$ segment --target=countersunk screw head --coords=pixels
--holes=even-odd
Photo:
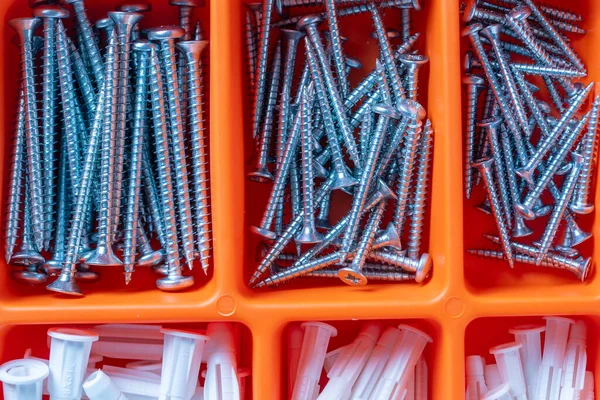
[[[477,123],[477,126],[481,128],[498,129],[502,123],[502,118],[500,118],[496,116],[496,117],[487,118]]]
[[[471,85],[480,87],[484,87],[486,86],[486,82],[481,76],[477,75],[467,74],[469,75],[465,75],[462,79],[462,83],[466,85]]]
[[[69,11],[63,8],[58,5],[41,5],[34,8],[32,12],[33,16],[41,18],[59,18],[61,19],[68,18],[70,14]]]
[[[139,13],[118,11],[114,11],[112,12],[108,12],[108,17],[115,23],[115,27],[118,32],[120,27],[129,28],[129,29],[138,23],[143,17],[143,15]]]
[[[304,37],[305,33],[298,30],[288,29],[281,29],[280,31],[285,39],[296,41],[298,41]]]
[[[427,56],[419,54],[403,54],[398,57],[398,58],[401,62],[408,65],[408,64],[412,64],[417,66],[421,66],[425,64],[430,60]]]
[[[151,11],[152,7],[151,3],[141,0],[134,0],[132,1],[125,1],[121,3],[117,6],[117,11],[128,12],[147,12]]]
[[[151,28],[147,30],[148,39],[153,40],[158,40],[179,39],[185,35],[185,31],[182,27],[175,25],[165,25],[162,26]]]
[[[514,8],[509,12],[508,17],[515,20],[519,21],[523,21],[527,19],[531,15],[532,11],[529,7],[524,5],[520,5],[520,6]]]
[[[180,291],[187,288],[191,287],[194,283],[193,277],[189,276],[179,276],[171,278],[167,276],[167,277],[157,280],[157,288],[164,291]]]
[[[358,59],[350,57],[346,57],[346,64],[349,68],[358,70],[362,69],[362,64]]]
[[[368,281],[367,277],[359,270],[357,270],[347,267],[348,268],[343,268],[338,271],[338,276],[342,281],[350,286],[365,286]]]
[[[198,7],[204,7],[205,5],[205,0],[170,0],[169,3],[170,5],[177,6]]]
[[[8,25],[14,29],[18,35],[22,43],[26,41],[31,41],[35,31],[41,26],[42,22],[41,18],[15,18],[8,21]]]
[[[188,41],[182,41],[177,43],[176,46],[178,48],[183,52],[192,56],[195,61],[199,61],[203,50],[207,47],[209,42],[205,40],[199,41],[193,40]]]
[[[480,23],[475,23],[475,24],[467,26],[462,32],[463,37],[476,35],[483,29],[483,25]]]
[[[414,10],[417,11],[421,11],[422,8],[420,2],[422,0],[412,0],[412,5]]]
[[[320,24],[323,20],[322,16],[317,14],[313,14],[304,17],[299,20],[297,24],[297,29],[301,31],[305,30],[307,26]]]

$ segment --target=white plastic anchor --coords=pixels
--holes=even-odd
[[[513,342],[497,346],[491,349],[490,350],[490,354],[494,355],[503,382],[510,384],[510,396],[515,400],[527,400],[527,391],[520,354],[521,344]]]
[[[502,390],[497,388],[505,384],[503,383],[497,364],[489,364],[484,366],[484,376],[486,384],[488,387],[502,392]],[[507,389],[506,393],[499,395],[498,400],[513,400],[509,394]]]
[[[156,362],[149,360],[141,360],[139,361],[134,361],[126,364],[126,368],[128,369],[144,371],[153,372],[160,376],[162,368],[162,362]]]
[[[161,374],[160,393],[159,400],[189,400],[194,394],[197,385],[202,355],[205,343],[209,338],[208,336],[186,331],[170,329],[160,329],[164,336],[164,341],[163,364]]]
[[[293,325],[288,332],[288,352],[287,356],[288,366],[288,398],[291,396],[294,386],[298,368],[304,334],[304,330],[298,325]]]
[[[562,369],[570,325],[574,322],[572,319],[562,317],[548,316],[543,318],[546,320],[546,329],[542,361],[539,373],[534,400],[558,400],[560,395],[560,389],[563,370]]]
[[[415,370],[415,400],[428,400],[428,368],[427,363],[424,357],[422,356],[417,363]]]
[[[352,400],[365,400],[369,399],[379,377],[385,366],[396,343],[401,338],[401,331],[393,327],[388,327],[383,333],[377,343],[360,375],[355,384],[352,390]]]
[[[582,391],[580,392],[579,396],[579,400],[593,400],[595,399],[594,388],[594,377],[593,372],[589,371],[586,371],[585,376],[584,383],[584,387]]]
[[[324,369],[327,375],[329,372],[335,363],[340,354],[347,348],[350,344],[343,346],[328,352],[325,357],[324,364]]]
[[[239,384],[237,376],[237,364],[234,344],[233,325],[230,323],[220,323],[209,323],[207,329],[207,334],[210,339],[206,346],[207,362],[207,370],[204,391],[204,398],[207,400],[236,400],[240,399],[240,393]]]
[[[291,399],[294,400],[313,400],[315,392],[321,373],[330,338],[337,336],[337,331],[333,326],[320,322],[306,322],[301,325],[305,330],[300,358],[298,366],[298,370]]]
[[[409,373],[413,370],[423,351],[427,343],[433,342],[431,337],[425,333],[417,329],[407,325],[399,325],[398,328],[402,333],[400,338],[394,347],[389,359],[378,380],[373,393],[372,398],[379,399],[388,399],[397,390],[400,394],[405,390]]]
[[[68,328],[52,328],[48,330],[48,335],[51,339],[49,365],[48,392],[49,390],[51,400],[79,400],[82,396],[82,385],[91,349],[92,343],[98,340],[98,335],[93,332],[84,330]]]
[[[587,363],[587,353],[586,349],[587,335],[587,329],[584,321],[578,320],[571,326],[569,338],[564,358],[560,400],[577,400],[577,395],[584,387],[585,372]]]
[[[467,388],[465,396],[465,400],[478,400],[487,393],[488,387],[484,378],[484,362],[481,356],[476,355],[466,356],[466,372]]]
[[[538,376],[542,358],[541,347],[541,333],[545,331],[545,326],[541,325],[522,325],[509,330],[509,332],[515,336],[515,342],[522,344],[520,351],[521,359],[523,366],[523,370],[527,387],[527,394],[530,399],[534,398]]]
[[[404,400],[415,400],[415,387],[416,389],[415,380],[415,370],[413,370],[413,371],[409,376],[406,391],[406,393],[404,397]]]
[[[481,400],[500,400],[508,397],[510,400],[509,392],[510,388],[509,384],[505,383],[499,385],[488,391],[485,395],[481,397]]]
[[[49,369],[47,365],[40,361],[32,359],[20,359],[7,362],[0,367],[0,380],[3,384],[3,388],[4,400],[42,400],[43,382],[49,373]]]
[[[340,353],[328,374],[329,381],[318,398],[318,400],[340,400],[345,399],[347,392],[351,390],[358,377],[370,356],[382,332],[382,328],[381,324],[373,322],[367,324],[363,327],[358,335],[350,345],[344,347],[344,351]]]
[[[83,388],[87,396],[90,400],[129,400],[104,372],[98,370],[89,375],[83,384]]]

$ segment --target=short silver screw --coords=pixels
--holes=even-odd
[[[192,36],[193,30],[193,26],[192,17],[193,9],[197,7],[204,7],[205,3],[205,0],[169,0],[169,4],[175,6],[179,7],[179,24],[185,31],[183,38],[184,41],[190,40]]]
[[[415,279],[417,283],[423,282],[429,274],[433,266],[433,262],[431,256],[425,252],[418,260],[411,259],[396,252],[390,252],[379,250],[370,253],[368,257],[369,259],[390,265],[394,265],[404,270],[404,271],[416,274]]]
[[[404,54],[400,56],[400,62],[407,68],[406,83],[406,87],[408,94],[408,98],[414,101],[418,101],[419,87],[419,69],[429,61],[429,57],[422,55]]]

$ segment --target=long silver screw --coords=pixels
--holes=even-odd
[[[73,8],[76,26],[80,33],[85,54],[88,58],[97,87],[100,88],[102,85],[104,77],[104,66],[95,35],[87,15],[85,7],[84,0],[61,0],[61,4],[70,4]]]
[[[29,178],[28,188],[32,207],[32,219],[33,239],[37,248],[42,250],[44,243],[44,211],[43,207],[44,199],[42,183],[42,163],[40,159],[40,148],[36,101],[35,82],[32,45],[34,33],[43,21],[38,18],[17,18],[9,21],[9,26],[15,30],[19,37],[21,54],[21,77],[23,93],[25,104],[25,144],[27,152],[27,170]]]
[[[379,115],[376,127],[371,140],[371,145],[368,156],[359,181],[358,187],[354,195],[350,213],[350,217],[347,228],[344,235],[342,246],[340,252],[340,262],[344,262],[346,254],[350,252],[351,246],[352,248],[359,227],[360,217],[365,206],[370,187],[377,181],[373,179],[375,175],[376,164],[380,154],[387,132],[389,123],[391,119],[398,119],[402,116],[398,111],[389,105],[384,104],[380,104],[373,107],[372,111]]]
[[[404,256],[396,252],[395,253],[379,250],[378,251],[374,251],[369,254],[368,259],[371,260],[384,263],[388,265],[395,265],[395,266],[403,269],[404,271],[416,274],[415,278],[417,283],[423,282],[429,274],[433,265],[432,257],[426,253],[422,255],[417,261]]]
[[[96,162],[101,143],[103,117],[105,112],[106,102],[107,85],[105,83],[99,92],[95,115],[91,131],[88,140],[88,146],[86,152],[79,186],[75,190],[75,204],[70,227],[65,260],[60,274],[57,280],[47,286],[48,290],[71,295],[82,296],[81,291],[75,281],[76,265],[79,260],[79,251],[81,247],[86,222],[87,212],[91,200],[92,188],[92,181],[96,176]],[[112,73],[112,66],[107,64],[107,75],[108,79],[103,82],[111,81]]]
[[[555,205],[541,240],[539,252],[536,258],[536,265],[539,265],[542,261],[547,253],[554,239],[560,223],[562,221],[564,213],[573,193],[582,165],[583,160],[582,156],[574,152],[572,154],[572,164],[571,171],[563,186],[563,192]]]
[[[183,36],[183,28],[174,26],[152,28],[148,33],[148,39],[160,41],[161,60],[165,71],[166,87],[169,114],[169,123],[171,131],[171,137],[170,141],[172,148],[174,167],[175,172],[177,208],[179,215],[179,229],[183,246],[183,251],[186,262],[191,270],[193,261],[197,257],[194,248],[194,242],[187,167],[185,159],[185,151],[183,133],[183,123],[181,114],[179,93],[175,58],[175,40]]]
[[[409,258],[415,259],[419,256],[426,208],[426,202],[430,179],[430,171],[431,156],[433,145],[433,129],[429,120],[428,120],[423,131],[419,152],[419,159],[416,177],[416,185],[413,203],[413,213],[411,219],[407,252]]]
[[[171,161],[169,154],[169,142],[162,72],[157,53],[156,45],[149,43],[136,45],[136,50],[143,46],[150,51],[150,90],[154,131],[155,150],[157,159],[158,176],[165,232],[165,241],[163,245],[168,272],[165,278],[157,280],[157,287],[162,290],[169,291],[177,291],[191,286],[194,282],[194,278],[190,276],[185,278],[182,274],[182,267],[180,261],[180,256],[176,223],[174,194],[172,178]]]
[[[408,98],[414,101],[418,101],[419,87],[419,69],[424,65],[429,62],[429,58],[427,56],[416,54],[404,54],[400,56],[400,62],[407,68],[406,83],[406,89],[408,93]]]
[[[464,170],[465,169],[465,188],[467,200],[471,195],[474,182],[474,177],[472,164],[475,159],[475,141],[476,123],[479,100],[479,95],[484,87],[486,87],[484,79],[476,75],[468,75],[463,78],[462,83],[466,86],[467,98],[466,127]]]
[[[138,52],[134,43],[133,49],[136,50],[137,58],[137,63],[135,83],[134,108],[134,114],[129,165],[129,173],[127,182],[126,203],[126,209],[124,221],[124,229],[123,263],[126,285],[130,282],[134,268],[138,238],[138,233],[141,177],[142,173],[142,165],[143,143],[146,127],[146,107],[147,93],[148,69],[148,52],[144,47]]]
[[[120,3],[117,8],[117,11],[120,11],[130,13],[146,13],[151,11],[152,7],[151,3],[143,0],[131,0]],[[131,42],[135,41],[139,39],[141,34],[141,30],[139,24],[135,24],[131,33]]]
[[[502,242],[502,246],[510,267],[514,269],[514,263],[512,249],[509,242],[509,231],[501,211],[501,204],[494,181],[492,170],[493,159],[484,159],[474,163],[474,167],[479,170],[483,178],[484,183],[486,187],[490,204]]]
[[[593,211],[594,207],[593,203],[589,201],[589,192],[590,194],[594,174],[596,145],[598,124],[598,118],[600,106],[600,94],[595,97],[591,110],[587,134],[583,138],[582,146],[583,156],[584,157],[582,171],[572,200],[569,209],[578,214],[587,214]]]
[[[252,11],[248,9],[245,14],[244,36],[245,42],[246,66],[248,69],[247,73],[250,85],[250,93],[254,92],[256,85],[255,79],[257,48],[257,41],[256,30],[252,16]]]
[[[349,83],[347,77],[344,52],[343,53],[341,36],[336,7],[336,0],[324,0],[329,29],[333,63],[335,67],[342,99],[345,99],[348,95],[350,91]]]
[[[202,267],[206,274],[208,270],[210,260],[211,238],[209,179],[209,167],[204,120],[203,95],[201,85],[201,56],[203,51],[208,45],[208,41],[188,41],[177,43],[178,48],[183,52],[187,61],[186,69],[187,73],[188,97],[190,125],[192,160],[193,206],[197,247]]]

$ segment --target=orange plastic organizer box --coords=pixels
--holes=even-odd
[[[508,326],[522,322],[533,316],[551,314],[584,316],[590,328],[589,366],[600,379],[598,349],[593,340],[600,332],[600,279],[594,272],[585,285],[562,273],[519,266],[513,271],[503,264],[463,256],[465,248],[481,245],[483,229],[493,233],[493,220],[472,210],[472,204],[464,203],[462,186],[461,63],[459,0],[425,0],[423,11],[414,14],[415,22],[423,33],[419,47],[430,59],[429,76],[422,79],[426,108],[435,128],[435,139],[428,248],[434,262],[432,277],[422,285],[371,284],[358,288],[309,280],[268,291],[251,291],[245,284],[255,268],[255,239],[248,231],[264,204],[267,191],[244,178],[245,150],[250,144],[249,120],[250,108],[246,90],[243,44],[244,7],[241,0],[207,0],[207,6],[199,11],[210,40],[210,121],[211,185],[214,243],[214,274],[184,293],[166,293],[155,289],[152,274],[139,270],[129,288],[124,285],[121,271],[103,271],[102,282],[86,289],[86,297],[75,299],[53,295],[44,290],[19,286],[10,279],[8,266],[0,275],[0,353],[2,362],[21,354],[31,340],[43,340],[45,329],[54,324],[90,324],[118,322],[145,323],[185,323],[194,326],[208,321],[227,320],[243,324],[249,331],[241,337],[246,366],[252,365],[252,398],[260,400],[284,398],[286,373],[285,356],[285,329],[292,321],[329,320],[340,330],[335,343],[352,340],[358,328],[351,320],[377,319],[390,324],[405,321],[424,328],[435,341],[426,351],[430,374],[431,399],[460,399],[464,397],[464,353],[485,353],[488,347],[501,342]],[[6,198],[8,165],[18,80],[18,53],[11,41],[13,32],[5,23],[12,18],[29,14],[24,0],[2,0],[0,32],[3,61],[0,65],[3,94],[0,98],[2,113],[3,194],[0,203]],[[600,22],[600,1],[578,0],[566,5],[585,16],[586,36],[575,39],[573,45],[586,62],[589,72],[586,81],[600,80],[600,58],[594,53],[600,46],[600,30],[593,27]],[[142,24],[175,22],[177,11],[164,0],[154,0],[154,10]],[[111,1],[86,0],[92,18],[115,4]],[[595,233],[590,255],[597,246],[599,221],[591,216],[587,227]],[[368,15],[354,18],[356,28],[367,30]],[[555,0],[548,3],[565,7],[564,1]]]

